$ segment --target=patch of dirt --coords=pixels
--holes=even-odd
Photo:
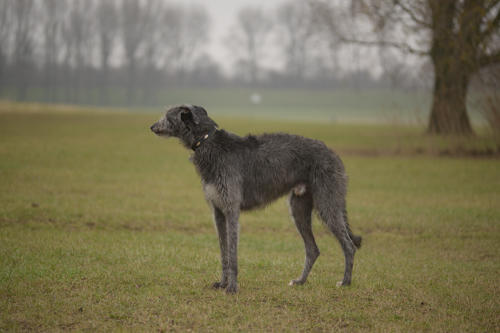
[[[500,158],[500,144],[496,149],[492,148],[481,149],[473,148],[469,149],[459,146],[454,148],[438,149],[427,149],[420,147],[412,149],[358,149],[354,148],[346,149],[336,149],[341,155],[367,157],[380,157],[403,156],[420,156],[443,157],[466,158],[486,159],[487,158]]]
[[[489,148],[481,150],[479,149],[466,149],[462,147],[458,147],[454,149],[446,149],[439,151],[439,156],[452,157],[459,157],[482,158],[500,158],[500,145],[495,149]]]

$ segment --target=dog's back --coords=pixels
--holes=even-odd
[[[284,133],[266,134],[255,136],[251,135],[242,138],[221,130],[214,139],[214,143],[221,145],[224,157],[219,155],[219,163],[232,166],[233,169],[237,169],[243,191],[242,209],[250,209],[267,204],[289,192],[296,186],[301,185],[305,186],[308,191],[312,191],[317,182],[321,183],[334,181],[337,186],[345,187],[345,178],[343,164],[336,154],[320,141]],[[339,178],[336,182],[335,177]]]

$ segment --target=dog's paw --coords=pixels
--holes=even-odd
[[[291,286],[298,285],[302,285],[306,282],[305,281],[298,279],[294,280],[291,280],[288,285]]]
[[[238,289],[238,287],[236,283],[234,284],[228,284],[228,285],[225,290],[227,294],[233,294],[237,293]]]
[[[347,283],[343,281],[338,281],[336,284],[337,289],[338,288],[341,287],[345,287],[350,285],[350,282]]]
[[[218,281],[214,283],[213,282],[212,287],[214,289],[223,289],[227,287],[227,282],[220,282]]]

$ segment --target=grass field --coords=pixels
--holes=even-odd
[[[342,123],[390,123],[423,125],[428,117],[428,112],[431,102],[431,91],[404,91],[400,89],[338,89],[334,90],[282,89],[272,88],[268,89],[230,88],[172,88],[158,91],[145,99],[141,91],[137,92],[135,102],[131,107],[134,111],[151,111],[175,103],[186,101],[198,105],[202,105],[211,112],[215,112],[220,115],[262,118],[270,118],[285,120]],[[478,99],[480,95],[474,91],[469,94],[468,107],[469,115],[473,124],[483,124],[484,120],[478,111]],[[130,106],[124,91],[116,91],[112,90],[108,105],[121,106]],[[92,104],[99,100],[101,89],[97,88],[81,96],[80,103]],[[33,100],[44,101],[44,90],[30,90],[29,98]],[[256,105],[251,103],[250,96],[255,93],[259,94],[262,99],[260,104]],[[15,98],[15,92],[11,91],[8,95]]]
[[[321,254],[305,286],[290,288],[286,283],[300,274],[304,255],[302,241],[289,217],[285,200],[280,200],[264,210],[244,214],[241,218],[239,294],[232,297],[208,287],[219,277],[218,244],[209,209],[204,200],[199,179],[188,159],[190,153],[173,140],[164,140],[149,133],[149,126],[160,114],[141,114],[2,104],[0,111],[0,331],[34,330],[39,331],[75,330],[186,331],[443,331],[500,332],[500,159],[444,156],[452,152],[496,149],[496,142],[483,137],[473,139],[435,138],[423,136],[420,128],[383,125],[357,125],[216,117],[220,126],[241,134],[249,132],[284,131],[321,139],[342,155],[350,178],[348,205],[352,229],[365,238],[363,246],[356,256],[352,287],[337,289],[334,285],[343,275],[343,258],[337,242],[316,219],[313,226]]]
[[[326,89],[254,88],[256,89],[238,87],[200,88],[187,87],[181,88],[170,87],[153,92],[149,90],[146,98],[142,90],[137,91],[133,103],[129,102],[124,89],[110,89],[109,106],[127,107],[134,112],[154,112],[173,103],[187,102],[203,106],[213,114],[231,117],[235,116],[258,119],[292,120],[298,122],[325,122],[341,124],[350,123],[361,123],[424,126],[428,118],[432,98],[431,89],[413,90],[404,90],[399,87],[375,89]],[[472,90],[468,95],[467,109],[471,122],[477,126],[483,126],[486,122],[480,111],[483,95],[482,91]],[[101,90],[98,86],[90,91],[82,92],[77,100],[79,104],[94,106],[100,99]],[[33,88],[28,91],[28,101],[46,101],[46,90]],[[16,94],[14,90],[6,89],[0,98],[15,98]],[[262,101],[258,104],[251,103],[252,94],[259,94]],[[64,91],[58,91],[59,99],[64,95]]]
[[[392,120],[415,122],[417,117],[425,115],[430,103],[430,93],[422,92],[405,92],[399,89],[389,90],[390,89],[352,90],[343,89],[335,90],[282,89],[272,88],[268,89],[230,88],[172,88],[159,90],[144,98],[142,91],[136,92],[132,108],[139,110],[145,107],[150,110],[181,101],[185,101],[206,107],[210,111],[217,110],[220,114],[232,115],[237,114],[246,116],[283,118],[299,120],[318,119],[337,122],[358,121],[382,122]],[[120,106],[130,106],[125,90],[110,90],[109,105]],[[81,94],[79,102],[91,104],[99,101],[101,90],[97,87],[92,91],[87,91]],[[35,101],[44,101],[45,90],[31,89],[28,97]],[[256,105],[251,103],[250,96],[255,93],[259,94],[262,99],[260,104]],[[15,91],[4,91],[7,95],[15,98]],[[471,112],[474,120],[475,112]],[[59,95],[65,93],[59,90]]]

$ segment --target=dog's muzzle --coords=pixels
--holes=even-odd
[[[161,126],[157,123],[159,122],[155,123],[150,127],[151,131],[158,135],[159,134],[161,133]]]

